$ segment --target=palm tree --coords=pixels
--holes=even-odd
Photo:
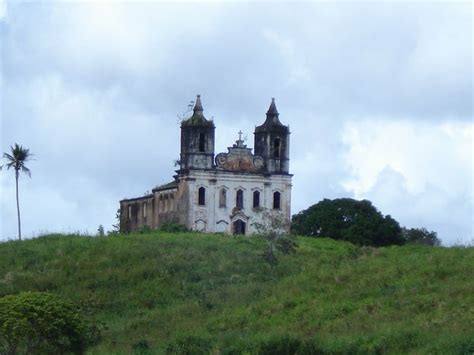
[[[21,233],[20,210],[19,203],[18,182],[20,171],[25,173],[31,177],[31,173],[30,169],[26,167],[25,163],[30,159],[32,155],[29,151],[29,149],[24,148],[16,143],[14,147],[10,146],[11,154],[5,153],[3,154],[3,158],[9,161],[5,164],[0,166],[0,171],[4,166],[9,170],[11,167],[15,170],[16,188],[17,216],[18,216],[18,230],[19,240],[21,240]]]

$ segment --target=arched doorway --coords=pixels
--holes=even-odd
[[[239,219],[234,222],[233,223],[233,234],[236,235],[245,235],[246,229],[246,223],[240,219]]]

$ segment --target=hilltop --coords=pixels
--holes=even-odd
[[[324,238],[298,238],[299,247],[296,254],[280,257],[278,265],[273,271],[261,256],[264,241],[256,238],[191,233],[173,234],[151,232],[124,236],[98,237],[51,235],[21,242],[12,241],[0,244],[0,296],[30,290],[51,292],[78,303],[92,306],[96,321],[106,325],[101,343],[91,349],[89,353],[161,353],[172,345],[194,344],[198,347],[212,349],[213,353],[239,353],[259,348],[263,352],[301,342],[311,342],[313,351],[324,353],[472,353],[474,349],[474,281],[474,248],[449,248],[410,246],[377,248],[361,247]]]

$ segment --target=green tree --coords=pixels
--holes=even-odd
[[[83,354],[88,346],[98,341],[99,337],[99,328],[84,316],[82,311],[71,303],[55,295],[42,292],[25,292],[15,295],[10,295],[0,298],[0,354],[63,354],[68,353]]]
[[[412,229],[403,228],[402,231],[403,236],[407,243],[414,244],[433,246],[440,246],[441,243],[437,236],[437,233],[433,231],[429,231],[424,227],[422,228],[410,228]]]
[[[348,241],[359,245],[382,246],[395,244],[396,245],[401,245],[405,242],[398,222],[389,215],[384,216],[367,200],[360,201],[348,198],[342,198],[333,200],[325,199],[293,216],[291,225],[292,233],[297,234],[316,237],[326,237],[335,239]]]
[[[20,172],[24,173],[31,177],[31,172],[29,168],[24,164],[29,160],[30,160],[32,155],[29,151],[29,149],[24,148],[16,143],[15,142],[15,146],[10,146],[11,154],[7,153],[3,153],[3,158],[7,160],[7,163],[1,166],[0,165],[0,170],[4,167],[6,167],[8,171],[11,167],[15,170],[16,192],[17,211],[18,225],[18,232],[19,240],[21,240],[21,221],[20,217],[19,194],[18,183]]]

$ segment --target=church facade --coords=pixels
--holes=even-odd
[[[172,182],[155,187],[149,195],[120,201],[120,231],[134,231],[146,228],[155,229],[166,223],[175,223],[183,225],[190,229],[205,232],[220,232],[228,234],[252,234],[257,232],[258,225],[265,224],[265,219],[273,214],[274,218],[281,219],[282,225],[289,226],[291,211],[291,184],[292,176],[289,172],[289,127],[282,124],[279,119],[279,115],[273,98],[267,113],[265,122],[254,130],[254,152],[244,144],[239,131],[239,139],[227,151],[215,155],[215,126],[212,120],[207,120],[204,115],[200,96],[198,94],[192,116],[181,122],[181,147],[179,167]]]

